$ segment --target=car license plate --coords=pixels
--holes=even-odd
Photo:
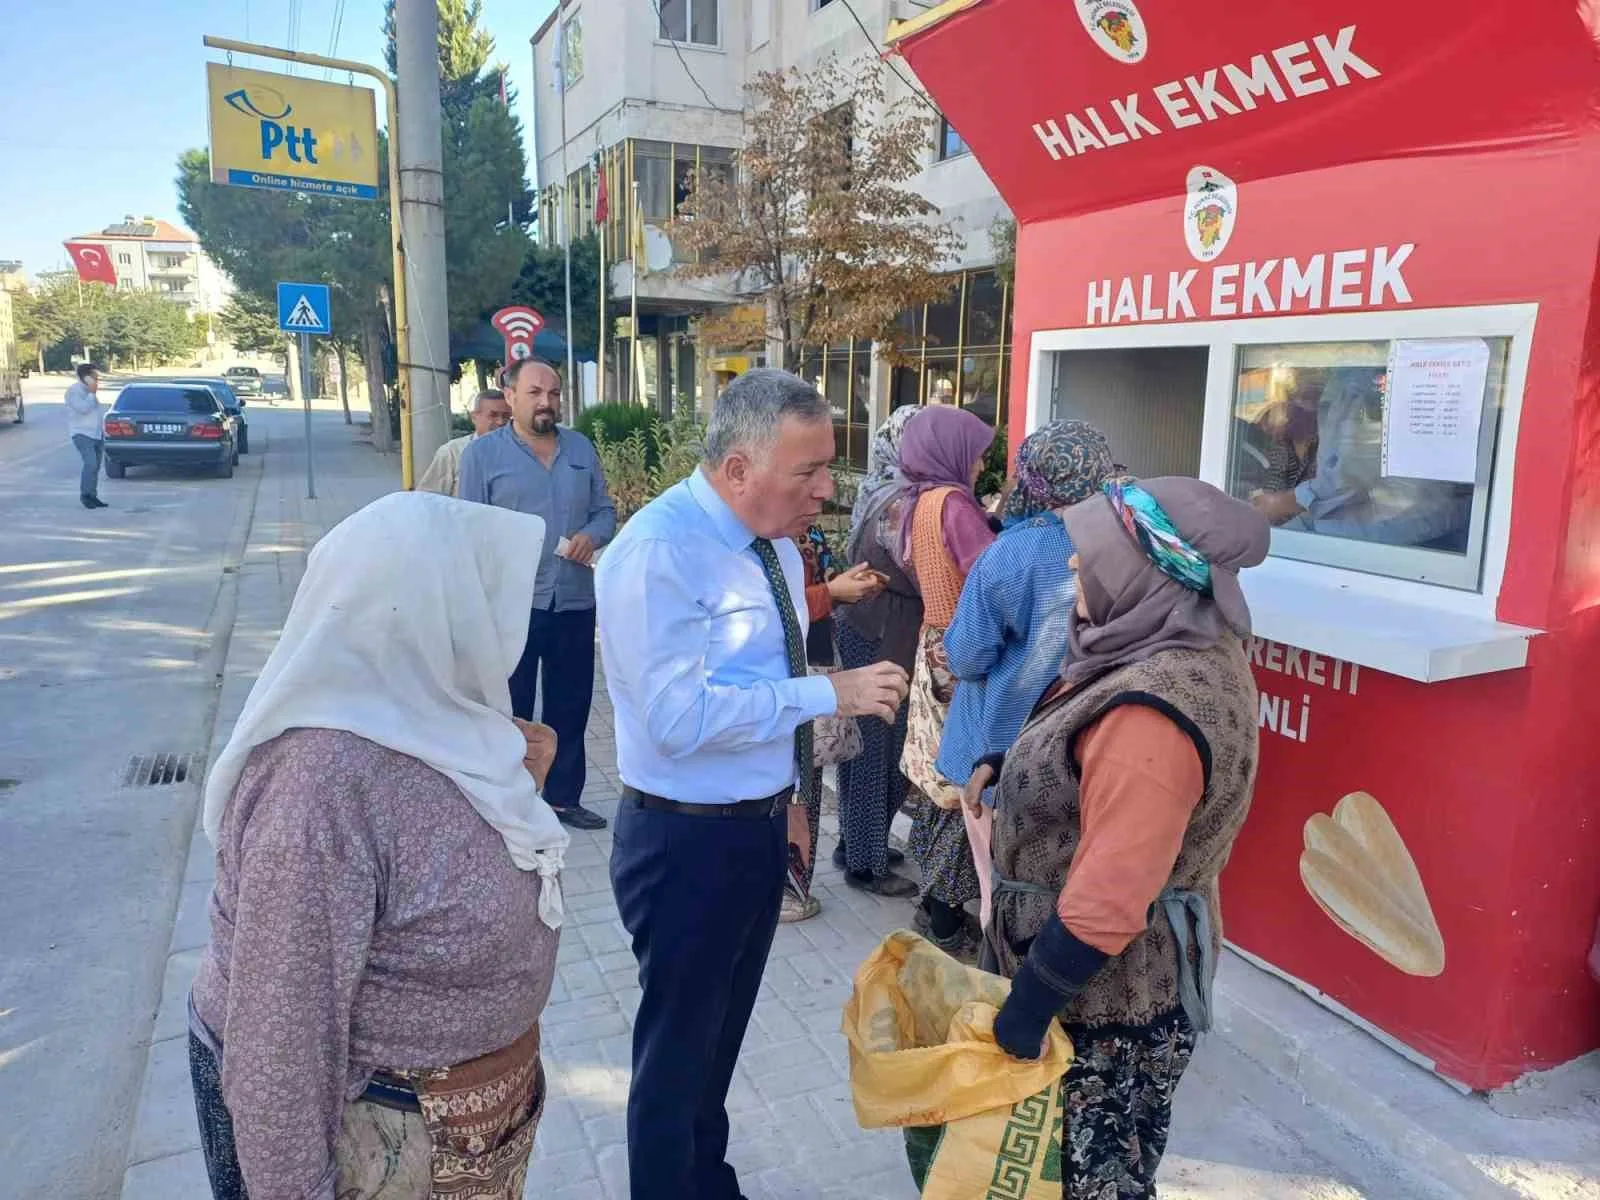
[[[165,423],[148,423],[143,426],[144,432],[152,434],[181,434],[186,432],[187,426],[181,424]]]

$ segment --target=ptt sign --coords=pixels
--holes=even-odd
[[[375,107],[371,90],[209,63],[207,67],[212,180],[220,184],[307,192],[373,200],[378,196]]]

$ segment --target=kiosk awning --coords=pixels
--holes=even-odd
[[[1183,193],[1188,169],[1202,163],[1240,183],[1348,162],[1418,155],[1473,153],[1539,143],[1558,149],[1596,121],[1589,99],[1595,60],[1595,37],[1572,0],[1480,0],[1473,4],[1396,4],[1389,0],[1294,3],[1254,0],[1207,6],[1184,0],[952,0],[890,31],[891,40],[973,151],[1017,217],[1025,223]]]

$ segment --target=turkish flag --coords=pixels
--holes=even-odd
[[[607,221],[609,208],[606,172],[603,167],[598,171],[599,179],[595,205],[594,220],[596,224],[602,224]]]
[[[98,244],[69,242],[64,244],[76,267],[79,278],[84,282],[102,282],[115,287],[117,278],[108,247]]]

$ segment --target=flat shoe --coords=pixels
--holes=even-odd
[[[801,896],[786,888],[783,896],[779,918],[780,924],[798,923],[812,918],[820,912],[821,904],[815,895]]]
[[[834,866],[842,871],[847,869],[845,844],[842,839],[835,848],[832,855],[832,861]],[[903,865],[905,861],[905,856],[903,852],[892,847],[887,850],[887,863],[891,868]]]
[[[880,877],[845,871],[845,880],[847,885],[853,888],[886,898],[901,899],[913,897],[918,893],[918,885],[905,877],[893,873]]]
[[[560,822],[572,828],[589,831],[596,831],[606,829],[609,824],[605,818],[578,805],[552,805],[551,807]]]

